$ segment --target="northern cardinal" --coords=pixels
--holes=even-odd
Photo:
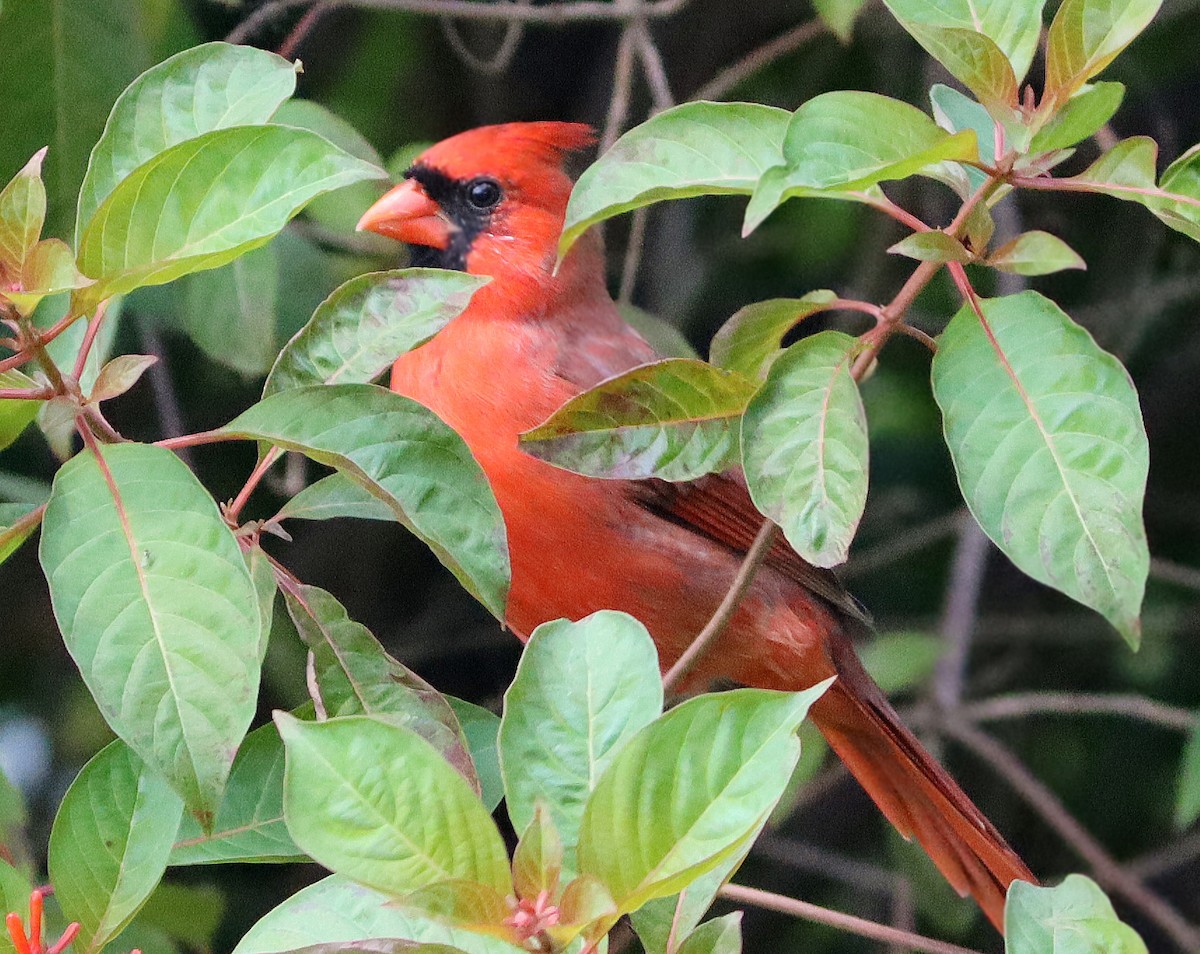
[[[565,156],[595,141],[589,126],[541,121],[482,127],[454,136],[426,150],[394,188],[368,210],[358,226],[412,245],[412,264],[453,269],[491,277],[466,310],[429,342],[395,361],[390,387],[430,408],[462,436],[486,473],[505,519],[513,565],[506,621],[522,639],[547,619],[583,617],[601,609],[623,610],[645,623],[657,645],[664,670],[684,651],[719,605],[763,519],[751,504],[741,472],[730,471],[682,484],[594,479],[576,475],[526,455],[518,446],[518,435],[540,424],[572,396],[618,373],[661,357],[622,319],[606,288],[601,240],[593,231],[578,241],[555,274],[556,252],[572,182],[562,166]],[[830,744],[897,830],[918,840],[958,893],[970,893],[1001,931],[1006,888],[1013,879],[1036,881],[1004,839],[904,725],[855,655],[850,633],[863,626],[861,610],[830,572],[810,566],[782,541],[775,545],[726,630],[688,680],[694,687],[720,677],[763,689],[800,690],[836,674],[836,682],[812,708],[812,718]]]

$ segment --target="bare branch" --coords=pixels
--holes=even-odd
[[[945,650],[936,667],[933,686],[935,700],[943,709],[952,710],[962,699],[969,659],[971,640],[978,617],[979,602],[991,543],[975,520],[963,520],[961,524],[945,596],[940,634],[945,645]]]
[[[965,705],[959,711],[973,721],[997,721],[1046,714],[1083,715],[1112,715],[1135,719],[1169,729],[1187,732],[1193,731],[1200,722],[1200,718],[1189,710],[1165,704],[1142,696],[1067,692],[1058,693],[1042,692],[1032,692],[1003,695]]]
[[[962,744],[997,772],[1089,866],[1097,881],[1108,890],[1121,895],[1161,929],[1185,952],[1193,952],[1200,948],[1200,929],[1190,923],[1162,898],[1146,886],[1138,876],[1122,868],[1070,812],[1053,792],[1038,779],[1016,756],[998,741],[961,718],[938,718],[936,725],[939,731]]]
[[[818,19],[813,19],[795,27],[753,51],[715,76],[695,92],[692,98],[699,100],[719,100],[726,96],[743,81],[773,61],[804,45],[814,38],[826,32],[823,22]]]
[[[857,935],[889,944],[899,945],[908,950],[925,954],[978,954],[978,952],[946,942],[925,937],[785,896],[742,885],[727,884],[719,891],[720,897],[828,925]]]

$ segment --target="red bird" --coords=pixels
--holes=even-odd
[[[430,342],[395,361],[390,387],[432,409],[463,437],[487,475],[507,525],[513,571],[506,621],[523,638],[547,619],[583,617],[603,608],[626,611],[648,626],[665,670],[681,655],[719,605],[763,519],[752,505],[740,472],[731,471],[684,484],[592,479],[564,471],[521,452],[517,436],[543,422],[568,399],[603,380],[660,357],[620,316],[605,286],[602,244],[595,231],[578,240],[555,275],[557,245],[572,184],[562,165],[565,156],[594,142],[589,126],[541,121],[484,127],[449,138],[424,152],[396,186],[366,213],[358,225],[412,245],[412,263],[492,277],[467,308]],[[1005,892],[1011,880],[1036,880],[1002,837],[904,725],[857,658],[849,634],[863,625],[856,605],[831,573],[812,567],[780,540],[772,551],[726,630],[688,680],[697,687],[719,677],[762,688],[797,691],[836,674],[838,680],[812,708],[812,718],[830,744],[896,828],[919,841],[955,889],[973,895],[992,922],[1002,931]]]

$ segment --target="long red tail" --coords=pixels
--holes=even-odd
[[[836,660],[838,679],[811,711],[817,727],[887,818],[907,839],[915,837],[952,886],[962,895],[972,895],[995,927],[1002,932],[1006,891],[1013,879],[1036,883],[1035,877],[971,800],[907,729],[852,651],[846,651]]]

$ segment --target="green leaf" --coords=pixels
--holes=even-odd
[[[49,144],[45,173],[49,217],[45,233],[67,239],[73,222],[75,203],[93,144],[101,134],[108,111],[122,90],[150,61],[138,5],[125,0],[20,0],[6,4],[0,16],[0,112],[4,117],[6,135],[0,141],[0,169],[14,169],[40,147]]]
[[[261,662],[265,656],[273,623],[275,599],[278,590],[274,569],[268,556],[260,545],[256,544],[242,552],[256,595],[260,621],[260,636],[257,648],[257,656]]]
[[[0,450],[4,450],[16,440],[35,417],[42,402],[30,399],[0,399]],[[20,371],[12,370],[0,372],[0,388],[30,390],[37,388],[39,384]]]
[[[689,934],[677,950],[679,954],[741,954],[742,948],[741,923],[743,912],[737,911],[712,920],[705,923]]]
[[[857,340],[841,332],[826,331],[799,341],[773,364],[766,383],[750,403],[742,422],[742,456],[749,492],[759,510],[779,524],[790,544],[804,559],[818,566],[829,567],[844,561],[864,507],[867,493],[868,443],[865,413],[851,370]]]
[[[989,40],[1010,63],[1016,81],[1023,79],[1031,63],[1041,31],[1044,0],[885,0],[887,6],[899,22],[937,59],[941,57],[927,45],[923,34],[934,31],[956,31],[973,33]],[[970,88],[972,84],[957,74],[949,62],[940,61]]]
[[[264,376],[272,367],[279,350],[276,330],[280,295],[280,252],[274,243],[253,250],[220,267],[184,276],[177,284],[177,304],[168,311],[168,319],[183,332],[212,360],[248,378]]]
[[[760,380],[765,377],[770,366],[782,351],[782,343],[784,336],[809,315],[825,310],[837,300],[837,294],[828,290],[817,290],[797,299],[774,299],[750,304],[738,310],[715,334],[710,345],[710,355],[713,363],[754,380]]]
[[[1118,54],[1144,30],[1158,12],[1162,0],[1064,0],[1050,26],[1047,39],[1045,104],[1061,105],[1067,101],[1084,83],[1107,67]]]
[[[663,697],[657,650],[645,628],[632,617],[613,611],[600,611],[576,623],[560,620],[544,623],[534,631],[524,651],[514,681],[507,692],[499,736],[500,760],[510,816],[517,831],[529,827],[539,800],[547,806],[565,848],[565,866],[570,872],[576,869],[574,852],[585,805],[604,771],[637,731],[661,714]]]
[[[498,617],[503,615],[507,597],[509,566],[505,532],[500,512],[487,480],[464,442],[429,410],[413,401],[376,386],[355,384],[305,387],[280,392],[251,407],[222,430],[227,434],[270,442],[338,469],[390,507],[396,519],[415,532],[475,597]]]
[[[1035,230],[1019,235],[991,253],[986,260],[986,264],[1003,271],[1026,276],[1035,276],[1049,274],[1066,269],[1087,269],[1084,260],[1062,240],[1052,234]]]
[[[986,533],[1022,571],[1103,613],[1134,647],[1140,634],[1139,613],[1149,561],[1141,510],[1148,467],[1148,447],[1136,393],[1125,369],[1051,301],[1032,291],[981,302],[982,317],[964,305],[941,336],[932,371],[934,394],[944,417],[945,434],[966,502]]]
[[[248,734],[239,748],[223,798],[216,811],[211,832],[206,834],[192,817],[184,817],[169,857],[169,865],[191,865],[232,862],[264,862],[305,860],[306,856],[294,843],[286,828],[283,809],[284,748],[275,724],[267,724]]]
[[[782,140],[790,118],[785,110],[756,104],[693,102],[665,110],[625,133],[612,147],[581,175],[571,195],[559,248],[560,259],[588,227],[601,221],[659,201],[711,194],[750,194],[764,171],[780,161]]]
[[[930,165],[945,160],[979,160],[976,136],[970,129],[950,135],[914,106],[870,92],[840,91],[818,95],[801,106],[791,118],[783,143],[783,162],[762,175],[746,209],[743,234],[748,234],[785,200],[792,197],[820,195],[833,198],[855,198],[854,194],[882,181],[906,178]]]
[[[395,938],[375,938],[352,942],[337,942],[312,945],[294,950],[286,954],[464,954],[461,948],[435,943],[427,943]]]
[[[493,812],[504,797],[503,781],[499,764],[498,737],[501,718],[487,709],[451,696],[445,696],[461,726],[482,791],[481,799],[489,812]]]
[[[954,134],[968,128],[976,133],[979,154],[985,161],[995,155],[996,122],[983,106],[957,89],[940,84],[934,84],[930,90],[930,100],[934,117],[938,125]],[[988,176],[981,169],[951,161],[947,161],[928,168],[924,173],[947,183],[964,201],[983,185]]]
[[[349,618],[344,606],[330,594],[318,587],[301,584],[287,584],[283,590],[287,608],[299,634],[312,655],[317,690],[327,716],[360,715],[379,715],[420,735],[459,772],[478,793],[479,785],[459,722],[446,700],[428,683],[391,656],[365,626]]]
[[[522,949],[495,938],[468,931],[389,905],[389,897],[335,874],[301,890],[268,913],[255,924],[235,948],[234,954],[272,954],[318,943],[351,942],[376,938],[399,937],[427,943],[448,943],[471,954],[519,954]]]
[[[951,28],[898,18],[924,49],[975,94],[981,103],[997,116],[1007,118],[1012,116],[1018,101],[1018,82],[1011,63],[996,43],[986,35],[971,29]],[[894,12],[898,5],[895,0],[891,0],[890,6]]]
[[[89,398],[92,402],[100,402],[123,394],[135,385],[145,371],[159,359],[153,355],[124,354],[112,359],[101,368]]]
[[[1200,817],[1200,718],[1196,726],[1191,732],[1183,752],[1175,803],[1174,820],[1177,828],[1181,830],[1187,828]]]
[[[19,525],[19,521],[35,510],[35,505],[18,503],[0,503],[0,563],[4,562],[32,533],[37,524]]]
[[[780,797],[799,756],[798,727],[811,705],[828,686],[827,682],[797,694],[744,689],[689,699],[639,732],[613,759],[588,801],[580,829],[579,863],[582,873],[595,875],[609,890],[622,913],[638,909],[646,900],[674,893],[740,849]]]
[[[437,882],[452,880],[477,881],[507,896],[512,890],[507,854],[498,830],[468,783],[421,737],[399,725],[370,716],[349,716],[318,723],[304,723],[277,711],[275,719],[287,751],[284,804],[288,829],[298,845],[321,864],[380,890],[400,896]]]
[[[211,821],[237,748],[255,712],[259,673],[259,614],[255,592],[237,543],[208,492],[174,454],[163,448],[129,443],[105,446],[98,457],[89,451],[77,455],[58,470],[42,526],[40,553],[56,617],[67,646],[107,722],[149,764],[163,773],[203,822]]]
[[[959,240],[939,229],[925,232],[915,232],[886,250],[892,254],[897,254],[921,261],[950,262],[966,263],[972,261],[974,256],[963,245]]]
[[[138,167],[184,141],[219,129],[265,123],[279,105],[295,92],[296,68],[280,56],[251,47],[212,42],[178,53],[141,74],[117,99],[98,142],[92,150],[79,195],[75,235],[81,241],[93,216],[114,189]]]
[[[557,896],[564,859],[564,848],[559,834],[545,803],[538,801],[535,805],[533,818],[521,835],[514,853],[512,868],[514,886],[519,898],[534,899],[544,890],[551,899]]]
[[[404,896],[394,903],[405,909],[481,933],[496,933],[512,936],[513,930],[504,923],[511,911],[502,894],[493,887],[469,880],[451,880],[435,882]]]
[[[342,474],[335,472],[310,485],[288,501],[274,517],[272,523],[288,519],[311,519],[315,520],[345,517],[390,521],[395,519],[395,513],[390,507],[354,481]]]
[[[46,211],[46,192],[41,177],[41,168],[47,151],[44,147],[34,155],[0,193],[0,282],[10,283],[21,274],[23,264],[40,237]]]
[[[226,908],[225,893],[215,885],[190,885],[166,882],[159,884],[138,914],[132,926],[136,929],[148,929],[162,932],[168,939],[182,942],[194,950],[208,951],[215,949],[214,938],[223,921]],[[116,939],[117,950],[126,950],[121,944],[129,938],[126,934]]]
[[[42,299],[49,295],[90,285],[90,280],[79,274],[75,267],[74,258],[68,246],[61,240],[52,238],[40,241],[31,249],[23,264],[21,272],[11,280],[3,294],[23,316],[31,316]]]
[[[64,797],[51,831],[48,863],[56,897],[68,919],[81,922],[79,949],[87,954],[101,950],[131,920],[162,878],[182,812],[182,801],[153,769],[149,768],[121,741],[111,743],[84,766]]]
[[[1157,144],[1149,137],[1133,137],[1122,141],[1104,154],[1082,173],[1064,181],[1085,186],[1089,190],[1142,204],[1168,226],[1200,242],[1200,145],[1191,148],[1168,167],[1157,186],[1154,182],[1157,158]]]
[[[288,342],[277,358],[264,388],[264,396],[304,385],[369,382],[388,369],[398,357],[429,340],[467,307],[473,293],[490,279],[439,269],[413,268],[360,275],[340,286],[318,307],[310,322]]]
[[[222,265],[270,240],[311,198],[352,183],[385,175],[380,169],[358,160],[309,131],[277,126],[242,126],[206,133],[162,151],[124,178],[101,204],[80,238],[78,261],[84,274],[97,279],[80,306],[142,286],[169,282],[185,274]]]
[[[29,901],[33,886],[24,875],[6,861],[0,857],[0,903],[5,913],[11,912],[19,914],[22,918],[23,926],[27,928],[28,910]],[[7,931],[0,935],[0,954],[16,954],[16,950]]]
[[[865,0],[814,0],[814,8],[822,21],[843,43],[848,43],[852,37],[853,27],[865,4]]]
[[[667,954],[669,942],[673,932],[676,938],[685,937],[698,926],[716,898],[721,887],[728,882],[741,865],[761,830],[784,805],[782,799],[770,815],[764,815],[758,826],[745,841],[744,848],[723,860],[715,867],[694,880],[678,894],[651,900],[630,914],[630,920],[648,954]],[[814,773],[820,766],[820,753],[814,758],[806,753],[809,742],[803,741],[802,748],[806,763],[812,761]],[[803,764],[797,768],[785,789],[784,799],[795,784],[795,778],[805,770]],[[820,736],[808,723],[801,726],[801,739],[807,726],[820,740]]]
[[[1033,137],[1030,148],[1032,154],[1066,148],[1092,136],[1113,116],[1123,100],[1125,88],[1120,82],[1098,82],[1090,85],[1085,85],[1061,106],[1044,126]]]
[[[723,370],[696,359],[674,358],[640,366],[608,379],[568,401],[543,423],[521,435],[520,446],[526,453],[573,472],[595,477],[633,479],[652,477],[674,481],[686,481],[730,466],[736,452],[736,434],[733,427],[754,392],[754,385],[739,374]]]
[[[1118,919],[1110,901],[1096,884],[1082,875],[1071,874],[1057,887],[1039,887],[1023,881],[1014,881],[1009,889],[1005,915],[1006,954],[1090,954],[1097,951],[1106,954],[1147,954],[1147,947],[1134,930]]]
[[[271,119],[273,123],[311,130],[350,154],[373,165],[383,167],[384,161],[372,145],[348,122],[313,100],[293,99],[282,104]],[[306,215],[326,228],[345,233],[352,232],[362,215],[386,190],[388,184],[376,182],[361,182],[349,187],[337,196],[323,196],[316,199],[306,208]]]

